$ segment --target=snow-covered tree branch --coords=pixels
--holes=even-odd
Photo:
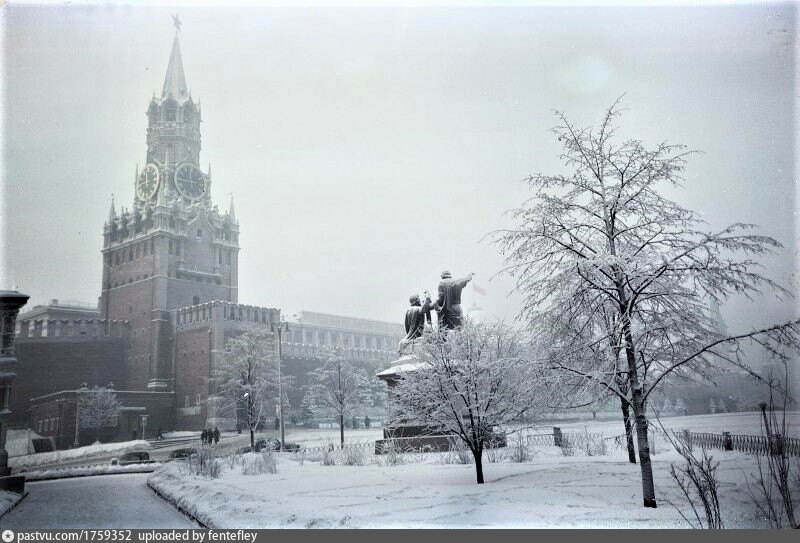
[[[475,460],[477,483],[483,483],[482,456],[484,450],[495,436],[494,431],[497,427],[538,415],[549,402],[551,389],[545,385],[544,373],[531,364],[525,355],[524,344],[519,333],[501,324],[487,325],[467,321],[461,328],[440,333],[428,331],[414,349],[419,362],[417,370],[403,373],[394,391],[396,417],[406,423],[430,426],[456,436],[469,448]]]
[[[231,338],[226,342],[225,349],[215,375],[218,397],[223,400],[223,406],[237,418],[237,424],[244,422],[250,432],[251,447],[255,450],[255,431],[266,415],[271,411],[270,407],[277,404],[277,355],[272,334],[260,328],[253,327],[247,329],[239,335]]]
[[[344,445],[344,424],[345,418],[352,414],[364,399],[364,392],[367,386],[365,372],[356,368],[342,356],[341,350],[337,347],[330,350],[326,361],[323,366],[309,373],[311,380],[311,390],[313,402],[316,406],[324,408],[336,416],[340,427],[340,445]]]
[[[638,140],[619,140],[615,123],[620,114],[619,100],[605,114],[599,128],[579,128],[558,112],[559,125],[553,130],[564,149],[560,156],[571,175],[533,175],[527,180],[535,196],[510,213],[518,226],[495,233],[494,240],[507,260],[503,272],[516,278],[516,289],[525,296],[520,316],[547,351],[552,368],[571,376],[574,381],[590,381],[634,410],[645,507],[656,507],[647,433],[646,401],[652,391],[669,379],[712,375],[721,360],[747,368],[734,346],[745,340],[759,342],[778,357],[800,345],[797,320],[724,338],[709,315],[708,301],[723,302],[732,295],[754,299],[770,292],[780,298],[790,297],[789,291],[763,274],[758,259],[782,248],[774,238],[754,233],[754,225],[737,223],[718,231],[707,231],[699,216],[663,195],[663,188],[680,187],[687,158],[692,154],[680,145],[662,143],[649,150]]]
[[[110,386],[107,388],[101,388],[96,386],[90,390],[82,391],[79,397],[79,428],[93,429],[95,432],[95,439],[97,439],[102,428],[117,426],[119,413],[121,405],[117,398],[114,390]]]

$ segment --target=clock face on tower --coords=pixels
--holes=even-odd
[[[175,183],[177,188],[181,195],[188,199],[193,200],[199,199],[205,194],[206,188],[206,177],[196,166],[190,163],[185,163],[178,166],[175,173]]]
[[[152,163],[148,163],[140,174],[136,183],[136,193],[140,200],[145,201],[151,199],[156,192],[158,188],[160,180],[160,175],[158,167]]]

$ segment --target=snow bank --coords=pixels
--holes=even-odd
[[[0,490],[0,517],[13,508],[17,503],[23,499],[24,494],[20,494],[8,491]]]
[[[287,455],[280,456],[277,474],[242,475],[237,465],[231,470],[227,464],[219,480],[184,475],[177,463],[168,464],[149,477],[149,485],[210,528],[458,528],[495,527],[688,528],[676,510],[663,502],[657,510],[642,508],[640,466],[628,464],[622,455],[603,457],[562,457],[550,446],[529,463],[484,463],[486,484],[476,485],[474,466],[436,463],[407,463],[395,466],[325,466],[306,460],[302,465]],[[727,527],[761,527],[746,493],[742,473],[752,473],[755,461],[742,453],[721,453],[714,456],[720,461],[721,497]],[[683,503],[668,474],[669,463],[680,461],[675,452],[655,456],[653,462],[658,498]]]
[[[122,466],[118,465],[75,467],[41,470],[33,471],[25,473],[25,477],[26,481],[35,481],[55,479],[77,477],[129,473],[149,473],[154,471],[162,464],[156,463],[149,464],[133,464]]]
[[[123,454],[127,452],[147,450],[150,449],[150,445],[147,441],[141,440],[112,443],[103,444],[97,443],[89,446],[66,450],[35,454],[10,458],[8,463],[10,467],[19,470],[20,468],[46,465],[73,460],[77,460],[97,456],[103,456]]]

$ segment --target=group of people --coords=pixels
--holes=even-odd
[[[217,444],[220,438],[220,432],[216,426],[213,430],[209,429],[204,429],[201,434],[201,443],[205,445]]]

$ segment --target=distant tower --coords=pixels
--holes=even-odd
[[[726,324],[722,316],[719,301],[711,297],[709,304],[709,317],[713,323],[715,331],[722,337],[726,337],[728,333]]]
[[[104,228],[103,279],[99,308],[104,318],[128,320],[133,334],[127,388],[136,390],[173,391],[173,332],[168,311],[213,300],[238,302],[238,274],[239,226],[231,207],[230,212],[221,214],[210,198],[211,175],[202,171],[199,164],[201,144],[200,126],[201,112],[188,89],[183,67],[178,34],[176,30],[161,95],[152,97],[147,112],[147,148],[145,165],[136,171],[134,201],[131,209],[116,209],[113,202]]]

